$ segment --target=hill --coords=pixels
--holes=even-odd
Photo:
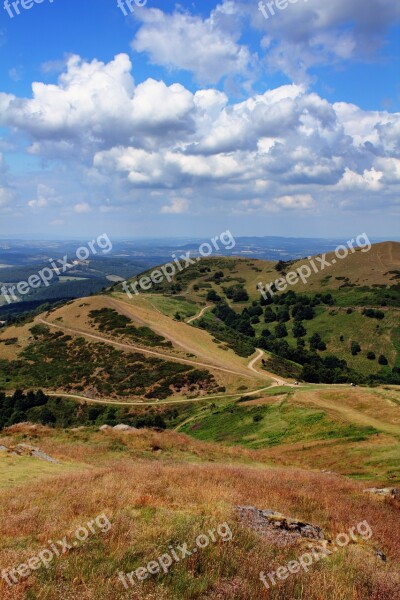
[[[308,287],[275,292],[268,300],[255,289],[259,280],[274,280],[305,263],[265,263],[247,259],[226,258],[206,259],[178,274],[174,281],[155,285],[145,294],[127,295],[117,283],[106,293],[60,304],[0,329],[0,477],[4,526],[0,534],[0,559],[6,574],[0,582],[2,599],[40,598],[59,599],[61,580],[63,597],[210,600],[270,598],[384,600],[400,597],[398,540],[395,536],[399,504],[394,491],[382,499],[363,490],[375,486],[389,489],[400,482],[399,388],[397,384],[399,353],[397,287],[390,271],[396,271],[397,248],[387,244],[370,250],[383,264],[385,283],[361,279],[368,253],[356,253],[359,264],[335,273],[335,285],[318,278]],[[307,553],[318,557],[319,540],[292,533],[300,525],[311,531],[322,531],[332,552],[267,589],[259,574],[272,573]],[[69,540],[90,523],[92,528],[84,544],[75,544],[41,570],[12,570],[49,547],[50,540]],[[212,533],[215,539],[163,573],[161,568],[150,577],[147,567],[171,549]],[[358,535],[340,548],[335,541],[361,523],[367,524],[373,538]],[[146,567],[146,580],[129,579],[127,574]],[[377,304],[361,303],[368,294]],[[353,304],[343,304],[350,289]],[[229,537],[215,537],[222,529]],[[8,585],[12,572],[17,581]]]
[[[280,364],[270,360],[269,371],[278,367],[280,374],[300,378],[313,382],[329,382],[327,370],[337,369],[337,376],[333,381],[367,383],[375,382],[400,383],[400,333],[399,320],[400,298],[400,243],[389,242],[347,252],[346,258],[339,259],[335,253],[303,261],[279,262],[274,263],[249,259],[227,258],[204,259],[179,273],[169,283],[165,278],[161,283],[152,285],[147,294],[133,295],[121,294],[123,288],[116,284],[112,294],[136,306],[151,298],[153,305],[158,303],[160,312],[187,319],[192,303],[204,308],[202,318],[193,323],[208,331],[217,339],[242,356],[250,356],[258,346],[280,358]],[[297,273],[297,282],[290,286],[285,278],[292,273]],[[269,285],[281,280],[285,283],[277,284],[284,292]],[[336,357],[336,361],[325,361],[328,356]],[[321,265],[322,270],[315,271],[312,266]]]

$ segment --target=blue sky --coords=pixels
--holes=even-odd
[[[257,1],[179,2],[149,0],[131,13],[124,1],[125,16],[114,0],[43,0],[40,4],[25,0],[31,10],[9,6],[13,19],[0,7],[0,235],[51,238],[108,233],[117,237],[154,236],[208,236],[230,228],[234,235],[353,236],[365,231],[372,237],[398,238],[400,173],[400,106],[399,51],[400,7],[391,0],[337,0],[276,0],[273,16],[264,1],[260,10]]]

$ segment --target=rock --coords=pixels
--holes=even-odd
[[[119,424],[113,427],[113,429],[117,431],[135,431],[136,429],[137,428],[124,424]]]
[[[400,489],[398,488],[369,488],[364,490],[364,493],[367,493],[376,495],[382,497],[389,497],[393,499],[396,499],[400,500]]]
[[[26,456],[32,456],[48,462],[59,464],[59,461],[53,458],[38,448],[31,446],[27,444],[23,444],[21,443],[12,448],[12,454],[21,456],[25,455]]]
[[[101,431],[105,431],[110,430],[113,428],[109,425],[105,424],[103,425],[98,429]]]
[[[0,445],[0,451],[7,451],[8,449],[6,446]]]
[[[300,538],[317,539],[325,539],[322,529],[318,526],[303,522],[283,515],[273,510],[261,510],[252,506],[238,506],[236,509],[239,515],[240,520],[247,526],[265,537],[269,538],[271,541],[280,545],[286,545]]]
[[[381,550],[377,549],[375,549],[376,556],[382,560],[384,562],[388,561],[386,556]]]

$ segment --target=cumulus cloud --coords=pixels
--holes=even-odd
[[[28,201],[28,206],[33,209],[39,209],[44,208],[52,204],[57,204],[61,201],[54,189],[44,184],[40,183],[37,186],[37,193],[36,198],[32,199]]]
[[[274,8],[274,16],[267,10],[267,19],[262,13],[244,0],[238,0],[238,10],[247,13],[254,27],[265,35],[263,41],[265,63],[269,68],[283,72],[296,82],[309,80],[308,69],[319,65],[338,64],[351,60],[371,60],[376,56],[376,52],[383,46],[386,33],[393,24],[400,21],[400,4],[391,0],[338,0],[332,2],[321,2],[321,0],[291,0],[279,3],[284,9]]]
[[[149,56],[152,63],[169,68],[190,71],[200,83],[209,83],[213,84],[230,75],[244,75],[248,73],[252,62],[252,58],[249,49],[239,43],[240,31],[237,27],[233,27],[237,14],[235,3],[228,1],[216,7],[206,19],[177,11],[172,14],[168,14],[158,9],[149,8],[139,14],[141,26],[132,43],[132,48],[138,52],[145,52]]]
[[[336,0],[332,3],[319,0],[281,0],[276,4],[264,0],[260,11],[257,2],[224,0],[210,12],[208,18],[176,10],[171,15],[158,9],[149,8],[136,15],[141,24],[132,42],[132,48],[138,52],[146,53],[152,63],[171,69],[190,71],[198,82],[215,84],[223,78],[238,76],[249,78],[251,73],[267,66],[269,70],[282,72],[295,82],[310,82],[309,72],[314,66],[343,64],[349,61],[374,60],[380,48],[384,45],[385,35],[393,24],[400,21],[400,4],[391,0]],[[252,52],[246,44],[240,41],[242,32],[250,21],[254,37],[261,34],[261,43],[258,53]]]
[[[65,158],[79,154],[84,159],[91,155],[94,149],[112,147],[117,144],[134,142],[140,145],[154,145],[171,131],[191,129],[190,113],[193,106],[193,95],[180,84],[168,85],[149,79],[135,88],[129,57],[125,54],[120,54],[107,64],[94,60],[89,63],[74,55],[68,59],[66,71],[60,75],[58,85],[33,82],[32,87],[32,98],[21,99],[9,94],[0,93],[0,122],[4,125],[25,131],[34,139],[29,151],[33,154]]]
[[[97,61],[86,62],[77,56],[71,57],[56,84],[34,83],[30,99],[0,93],[0,112],[2,123],[27,136],[30,153],[53,162],[58,159],[68,172],[65,179],[99,192],[103,213],[122,204],[146,201],[156,203],[167,194],[172,202],[158,207],[167,215],[218,203],[223,211],[236,207],[241,210],[308,210],[325,202],[339,205],[345,193],[347,206],[359,202],[367,195],[373,195],[375,203],[396,201],[400,179],[400,114],[383,111],[367,111],[348,103],[331,103],[299,84],[284,85],[255,94],[240,102],[229,102],[227,94],[215,89],[201,89],[193,93],[180,84],[168,85],[150,78],[135,86],[129,56],[119,55],[107,64]],[[41,187],[29,204],[31,208],[39,209],[54,201],[52,188]],[[71,202],[75,212],[88,213],[93,195],[88,193]],[[190,205],[184,199],[189,188],[194,190]]]

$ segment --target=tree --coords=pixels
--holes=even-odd
[[[367,359],[371,360],[375,360],[376,358],[376,356],[374,352],[373,351],[369,351],[367,354]]]
[[[381,365],[388,365],[388,360],[384,355],[380,355],[378,359],[378,363]]]
[[[264,321],[267,323],[271,323],[276,321],[277,319],[276,314],[272,309],[271,307],[267,306],[264,312]]]
[[[210,289],[207,295],[207,301],[219,302],[221,301],[221,297],[217,294],[215,290],[212,289],[211,291]]]
[[[286,327],[282,322],[275,327],[275,334],[277,338],[283,338],[288,336],[288,332]]]
[[[326,350],[326,345],[323,341],[319,333],[314,333],[310,338],[310,349],[313,350],[318,350],[322,351]]]
[[[290,315],[288,309],[285,307],[281,307],[277,312],[277,319],[280,323],[284,323],[289,321],[290,319]]]
[[[286,265],[285,261],[279,260],[277,264],[275,266],[276,271],[279,272],[283,272],[285,269],[287,265]]]
[[[307,333],[307,332],[301,321],[295,321],[294,325],[293,326],[293,335],[295,338],[299,338],[304,337]]]
[[[315,317],[315,312],[313,308],[312,307],[308,305],[304,305],[300,303],[298,303],[293,306],[292,313],[292,315],[295,319],[299,321],[304,320],[311,320]]]

